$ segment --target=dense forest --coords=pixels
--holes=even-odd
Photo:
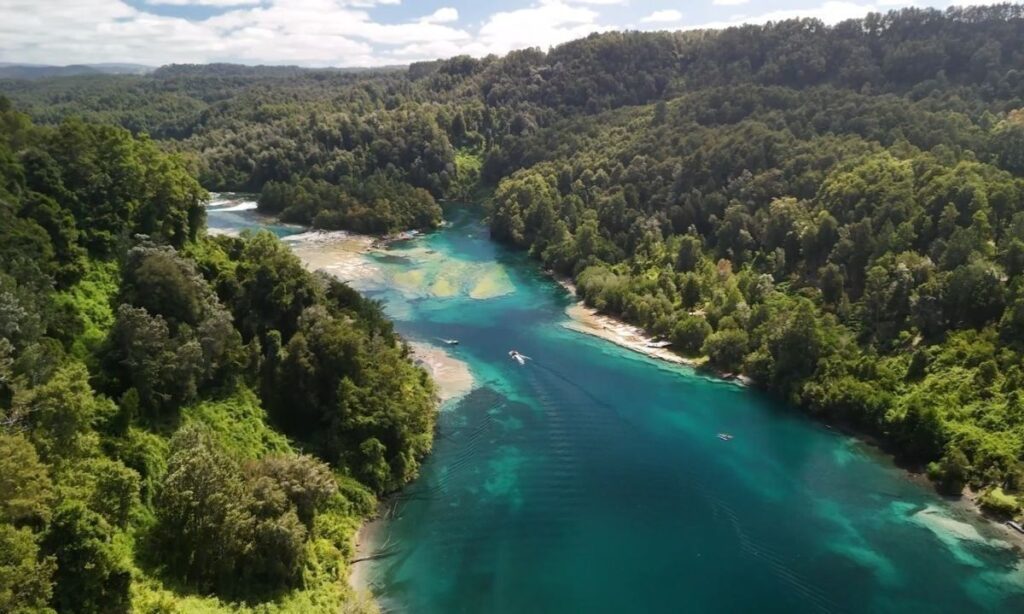
[[[384,429],[389,410],[366,392],[392,368],[419,382],[378,310],[335,282],[305,274],[269,237],[212,240],[197,234],[202,210],[168,203],[199,200],[199,188],[260,191],[260,208],[294,222],[379,233],[437,225],[440,199],[486,201],[493,238],[529,251],[546,267],[575,279],[583,300],[672,341],[675,350],[721,372],[742,373],[814,414],[871,434],[951,494],[970,484],[994,514],[1015,514],[1024,481],[1024,122],[1024,6],[937,9],[907,9],[829,25],[805,19],[713,31],[601,33],[545,51],[530,49],[480,59],[461,57],[363,74],[281,67],[168,66],[145,76],[99,76],[0,82],[0,89],[46,129],[17,128],[19,115],[5,112],[11,201],[5,251],[6,295],[25,320],[10,326],[4,407],[20,408],[54,380],[69,386],[75,371],[35,366],[45,360],[75,366],[95,407],[87,429],[100,454],[136,473],[139,511],[118,534],[138,545],[182,521],[182,504],[161,494],[200,460],[179,458],[189,450],[236,458],[224,480],[246,500],[279,475],[264,463],[302,463],[313,474],[323,461],[344,481],[325,498],[331,523],[408,478],[429,442],[428,386],[404,400],[402,433]],[[233,595],[229,578],[253,586],[298,585],[220,543],[217,560],[167,558],[161,571],[135,564],[146,579],[172,577],[197,590]],[[53,482],[43,514],[9,523],[39,566],[53,564],[52,542],[63,480],[44,438],[21,426],[12,439]],[[151,175],[132,192],[115,181],[98,192],[81,165],[105,165],[118,151]],[[259,425],[262,411],[288,438],[232,440],[215,424],[239,407]],[[204,356],[202,371],[168,375],[150,361],[187,365],[177,355]],[[293,501],[298,533],[314,544],[320,522]],[[338,426],[333,410],[340,406],[374,417]],[[138,136],[90,127],[82,121],[120,125]],[[286,455],[300,447],[320,460]],[[277,387],[280,376],[302,386]],[[141,344],[163,348],[140,356]],[[289,414],[300,405],[312,415]]]
[[[356,603],[346,585],[353,533],[363,518],[375,512],[376,495],[394,490],[413,478],[433,438],[434,392],[426,373],[414,364],[379,307],[339,281],[307,272],[295,256],[268,232],[236,238],[205,236],[204,192],[180,158],[121,128],[68,120],[55,127],[38,127],[0,98],[0,612],[129,612],[209,611],[229,602],[244,610],[333,611]]]

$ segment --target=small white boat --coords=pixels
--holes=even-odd
[[[509,353],[510,358],[511,358],[517,362],[521,365],[525,365],[527,359],[531,359],[515,350],[510,350]]]
[[[459,341],[456,339],[442,339],[442,342],[446,344],[447,345],[458,345]]]
[[[717,437],[721,440],[724,441],[728,441],[733,440],[734,436],[728,433],[718,433]]]

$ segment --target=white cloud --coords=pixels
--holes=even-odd
[[[716,6],[734,6],[746,4],[750,1],[748,0],[713,0],[712,4]]]
[[[741,15],[726,21],[720,21],[689,25],[685,26],[686,29],[716,29],[745,24],[761,24],[796,18],[815,18],[830,26],[849,19],[861,18],[872,12],[883,12],[902,6],[909,6],[913,4],[913,0],[880,0],[875,3],[860,4],[844,0],[828,0],[819,6],[805,9],[796,9],[778,10],[756,15]]]
[[[400,0],[144,0],[150,4],[201,5],[222,7],[220,14],[199,21],[154,14],[118,0],[0,0],[0,61],[63,64],[105,62],[134,62],[155,65],[177,62],[291,63],[315,66],[371,66],[440,58],[463,54],[479,56],[527,47],[547,48],[600,31],[625,28],[627,24],[612,25],[602,19],[603,6],[627,3],[623,0],[531,0],[530,6],[494,12],[474,29],[459,25],[459,10],[448,5],[425,16],[398,23],[383,23],[371,14],[373,7],[398,4]],[[644,24],[671,24],[675,27],[700,28],[724,27],[745,23],[761,23],[796,17],[817,17],[828,24],[897,6],[909,5],[922,0],[826,0],[820,5],[806,9],[776,10],[757,15],[739,15],[720,22],[683,25],[681,12],[670,9],[654,11],[643,19]],[[712,0],[718,4],[737,4],[741,0]]]
[[[454,44],[471,40],[469,32],[430,21],[392,24],[377,23],[360,7],[396,1],[387,0],[264,0],[262,4],[236,7],[221,14],[199,21],[153,14],[132,7],[120,0],[48,0],[45,13],[35,0],[0,0],[0,60],[57,64],[126,61],[157,65],[175,62],[234,61],[252,63],[296,63],[310,65],[363,66],[395,63],[388,50],[410,45]],[[439,11],[431,16],[444,21],[451,17],[451,11]]]
[[[670,9],[668,10],[658,10],[641,19],[641,23],[674,23],[679,21],[684,17],[680,11]]]
[[[585,36],[593,32],[608,29],[597,24],[598,13],[590,8],[574,6],[559,0],[543,0],[540,4],[529,8],[496,13],[490,16],[480,29],[477,38],[477,43],[487,49],[489,53],[504,53],[512,49],[535,46],[545,48]]]
[[[255,5],[260,3],[260,0],[146,0],[146,4],[153,5],[192,6],[202,6],[225,7],[248,5]]]
[[[400,46],[389,53],[392,63],[406,62],[450,57],[463,54],[479,57],[491,54],[504,54],[512,50],[533,47],[544,49],[597,32],[614,29],[610,26],[598,24],[599,13],[589,7],[579,6],[581,0],[542,0],[537,4],[526,8],[494,13],[484,21],[475,35],[462,40],[439,40],[418,42]]]
[[[420,18],[420,22],[425,23],[445,23],[457,21],[459,17],[457,9],[450,7],[444,7],[438,9],[432,14]]]

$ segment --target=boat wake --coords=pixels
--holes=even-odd
[[[246,201],[234,205],[221,208],[217,203],[211,203],[206,207],[209,208],[214,209],[219,212],[232,212],[256,210],[259,205],[253,201]],[[228,201],[222,204],[228,204],[235,201]]]

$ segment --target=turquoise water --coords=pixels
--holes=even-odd
[[[991,527],[954,509],[872,449],[801,416],[800,412],[752,391],[652,360],[562,327],[569,300],[562,289],[538,273],[535,264],[490,242],[480,221],[465,209],[452,209],[446,229],[369,258],[375,272],[352,283],[383,301],[401,333],[414,340],[460,339],[450,354],[468,364],[478,382],[475,391],[443,407],[435,450],[423,467],[422,476],[396,499],[395,517],[381,527],[377,539],[395,545],[395,554],[375,562],[369,578],[385,609],[414,612],[669,612],[682,611],[835,612],[924,611],[933,612],[1024,611],[1024,573],[1016,555]],[[512,347],[533,358],[522,367],[507,358]],[[727,443],[715,436],[724,430],[736,436]],[[211,211],[211,225],[225,222]]]

